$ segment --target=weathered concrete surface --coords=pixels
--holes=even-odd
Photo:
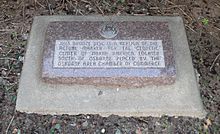
[[[165,114],[172,116],[190,116],[202,118],[205,116],[205,112],[203,108],[192,63],[189,49],[182,20],[180,17],[124,17],[126,16],[114,17],[88,16],[89,17],[69,16],[47,16],[43,17],[35,17],[28,46],[24,65],[20,81],[17,99],[16,110],[29,113],[52,114],[99,114],[103,116],[107,116],[113,114],[125,116],[160,116]],[[139,21],[168,21],[171,32],[171,37],[173,41],[177,73],[176,81],[173,85],[159,86],[148,86],[143,88],[129,89],[90,86],[76,85],[54,84],[49,84],[42,81],[41,76],[41,72],[43,52],[44,33],[49,22],[56,21],[71,21],[75,20],[82,21],[88,20],[91,21],[104,20],[109,19],[120,21],[130,21],[134,20]]]

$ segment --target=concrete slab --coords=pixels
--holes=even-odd
[[[34,18],[34,22],[32,28],[24,63],[19,85],[16,107],[16,110],[29,113],[52,114],[99,114],[103,116],[107,116],[113,114],[124,116],[160,116],[165,114],[172,116],[189,116],[203,118],[206,114],[203,108],[197,83],[193,67],[184,27],[182,19],[179,17],[142,17],[135,16],[131,17],[125,16],[77,16],[40,16]],[[45,83],[41,78],[42,66],[43,50],[44,38],[47,26],[50,22],[59,21],[107,21],[105,20],[122,21],[151,21],[168,22],[174,49],[174,55],[176,63],[176,79],[175,83],[171,85],[155,86],[152,85],[141,88],[128,88],[97,86],[79,85],[53,84]]]

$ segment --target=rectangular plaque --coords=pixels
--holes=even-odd
[[[165,66],[163,50],[162,40],[56,40],[55,46],[54,55],[53,67],[58,68],[148,68],[153,67],[160,68],[164,68]]]
[[[85,84],[101,86],[100,85],[116,86],[139,87],[150,85],[158,85],[171,84],[175,82],[176,71],[173,53],[173,47],[168,22],[146,21],[124,21],[112,20],[92,21],[87,20],[83,21],[60,21],[50,22],[47,26],[44,43],[44,52],[42,68],[42,77],[45,82],[53,83],[72,84]]]

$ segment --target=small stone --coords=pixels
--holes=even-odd
[[[120,129],[117,128],[115,134],[121,134],[122,133]]]
[[[28,40],[29,35],[27,34],[22,34],[22,36],[21,36],[23,40]]]
[[[99,91],[98,96],[99,94],[99,96],[103,94],[103,91]]]
[[[66,13],[61,10],[57,12],[59,13],[57,14],[62,15],[66,15]]]
[[[87,9],[90,11],[94,10],[90,7]]]
[[[87,127],[88,126],[88,122],[86,121],[82,123],[83,128],[84,127]]]
[[[76,123],[72,123],[69,125],[75,127],[76,125]]]
[[[101,133],[105,133],[105,129],[103,129],[105,128],[101,129]]]
[[[0,85],[5,85],[9,82],[8,81],[1,77],[0,78]]]
[[[5,59],[4,64],[7,65],[8,65],[10,61],[7,59]]]
[[[2,75],[5,76],[7,74],[5,70],[2,70]]]
[[[19,56],[18,59],[20,62],[24,61],[24,56]]]
[[[13,133],[17,133],[18,131],[18,129],[16,128],[11,132]]]
[[[92,11],[92,9],[90,5],[88,5],[84,6],[89,10],[87,11]]]
[[[155,125],[159,126],[162,125],[158,122],[156,122]]]
[[[136,134],[142,134],[141,130],[140,129],[139,127],[137,130],[136,128]]]
[[[2,83],[4,79],[1,77],[0,78],[0,83]]]
[[[2,49],[4,48],[0,47],[0,51],[4,50]],[[4,45],[0,43],[0,46],[2,46]]]

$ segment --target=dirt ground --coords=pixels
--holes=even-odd
[[[206,133],[215,134],[220,134],[220,0],[141,0],[81,0],[0,0],[0,90],[0,133],[26,134],[67,133],[87,133],[134,134],[157,133],[173,133],[202,134]],[[200,87],[200,91],[205,109],[208,113],[205,119],[201,119],[188,117],[172,117],[164,115],[160,118],[150,117],[122,117],[114,115],[107,117],[102,117],[98,115],[79,115],[75,116],[65,115],[59,116],[30,114],[22,113],[15,111],[16,96],[18,87],[18,83],[23,63],[28,38],[34,16],[39,15],[98,15],[96,14],[111,15],[135,15],[158,16],[181,16],[183,17],[192,56],[194,66],[198,73]]]

